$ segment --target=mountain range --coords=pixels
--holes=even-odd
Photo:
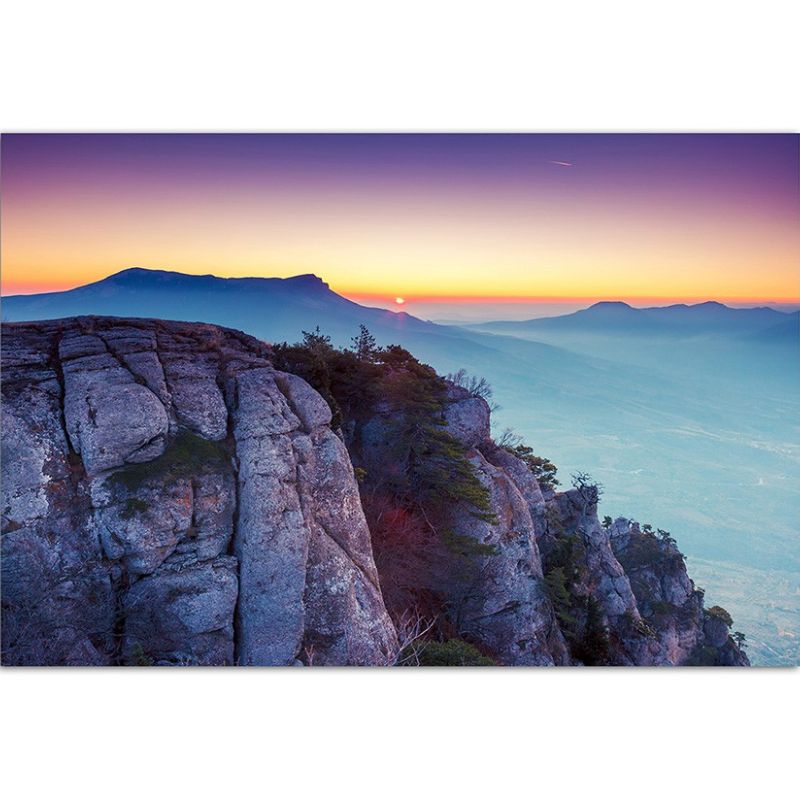
[[[87,314],[118,316],[147,316],[155,318],[179,318],[186,321],[202,321],[235,326],[252,332],[269,341],[301,336],[300,327],[324,326],[334,336],[351,336],[354,329],[365,320],[378,330],[425,329],[430,325],[405,314],[364,308],[335,293],[317,276],[309,274],[286,278],[221,278],[211,275],[194,276],[176,272],[130,268],[114,274],[102,280],[67,291],[7,297],[3,301],[3,316],[7,321],[57,318]]]
[[[3,316],[7,321],[57,318],[87,314],[126,316],[143,311],[156,318],[194,319],[221,324],[234,324],[257,333],[268,340],[283,339],[295,331],[298,319],[315,321],[333,337],[350,336],[354,325],[369,324],[380,334],[425,332],[445,334],[444,327],[404,313],[362,306],[332,291],[322,279],[310,273],[287,278],[221,278],[210,274],[195,276],[172,271],[129,268],[101,280],[67,291],[3,297]],[[620,301],[602,301],[570,314],[519,321],[494,321],[470,326],[479,329],[513,333],[557,331],[602,334],[628,333],[638,336],[665,334],[684,336],[726,332],[748,334],[773,332],[797,335],[800,330],[800,312],[783,312],[767,307],[733,308],[712,300],[692,305],[676,304],[661,307],[637,308]]]
[[[474,326],[483,329],[516,334],[555,331],[563,333],[591,333],[595,335],[615,335],[624,334],[638,337],[667,336],[689,337],[701,335],[738,334],[743,336],[762,335],[796,337],[800,331],[800,312],[782,312],[769,307],[733,308],[715,301],[709,301],[692,305],[676,304],[660,307],[636,308],[622,301],[602,301],[574,313],[553,317],[543,317],[520,321],[493,321]]]

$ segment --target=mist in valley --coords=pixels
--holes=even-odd
[[[773,325],[769,313],[761,321],[738,318],[713,319],[719,309],[711,304],[708,319],[660,326],[646,319],[623,325],[604,319],[594,324],[545,322],[483,325],[476,329],[496,336],[499,344],[511,336],[556,347],[568,354],[588,359],[607,375],[592,374],[584,388],[539,386],[526,394],[525,384],[496,377],[497,399],[503,407],[495,413],[496,425],[513,427],[537,449],[560,466],[563,479],[579,468],[588,469],[604,487],[603,507],[608,514],[631,516],[671,530],[689,559],[690,575],[733,615],[737,628],[747,632],[753,664],[796,664],[800,655],[800,555],[798,525],[800,517],[800,372],[796,314]]]

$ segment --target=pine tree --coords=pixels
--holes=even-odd
[[[354,352],[359,360],[371,362],[374,361],[379,349],[375,338],[364,324],[359,325],[360,331],[359,335],[351,339]]]

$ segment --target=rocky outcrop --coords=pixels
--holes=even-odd
[[[474,448],[490,439],[490,410],[488,404],[483,398],[471,395],[465,388],[454,385],[449,385],[447,393],[447,402],[444,411],[444,418],[446,422],[448,431],[468,447]]]
[[[555,493],[547,503],[543,526],[538,534],[546,570],[551,575],[560,569],[567,581],[571,602],[566,615],[574,618],[574,624],[565,624],[579,660],[586,660],[585,649],[587,635],[592,635],[587,629],[590,607],[599,615],[599,626],[609,632],[608,657],[602,660],[621,665],[648,665],[653,663],[635,596],[626,573],[613,552],[608,531],[601,526],[597,513],[598,494],[594,486],[583,485],[567,491]]]
[[[569,655],[543,580],[542,564],[536,537],[537,499],[541,501],[541,492],[529,470],[517,459],[506,451],[493,446],[490,436],[490,408],[483,398],[473,396],[462,387],[450,386],[444,413],[448,432],[469,448],[468,457],[480,481],[489,491],[491,518],[481,518],[463,506],[458,508],[455,518],[458,535],[468,537],[482,547],[490,548],[491,552],[481,556],[475,568],[476,578],[464,600],[458,624],[460,634],[480,644],[506,665],[565,665],[569,663]]]
[[[730,632],[730,618],[722,608],[706,609],[672,537],[624,519],[599,523],[597,488],[581,478],[566,492],[538,480],[535,459],[491,441],[489,405],[460,386],[446,385],[438,400],[430,386],[444,384],[427,368],[418,367],[430,395],[411,413],[380,392],[334,433],[328,403],[299,376],[274,369],[270,347],[238,332],[204,324],[84,317],[3,326],[2,513],[2,659],[6,664],[379,665],[394,663],[408,637],[409,611],[437,621],[436,635],[504,665],[746,665],[748,659]],[[424,503],[402,501],[410,481],[438,481],[438,519],[428,519]],[[407,470],[414,459],[434,459],[432,469]],[[459,491],[446,491],[450,480],[461,481]]]
[[[607,527],[601,524],[597,515],[598,493],[595,487],[579,482],[578,486],[563,492],[543,492],[530,484],[536,480],[513,455],[492,449],[492,457],[502,463],[528,500],[546,581],[559,618],[560,626],[571,652],[572,663],[649,666],[706,665],[748,666],[747,654],[735,644],[727,623],[703,608],[703,591],[696,588],[687,573],[684,557],[667,533],[643,532],[636,522],[620,518]],[[558,597],[558,583],[561,579],[568,597]]]
[[[504,664],[521,665],[565,665],[569,663],[569,655],[544,583],[542,565],[535,534],[536,530],[529,506],[510,474],[490,461],[477,449],[469,455],[481,483],[489,489],[493,519],[483,519],[460,507],[456,516],[456,530],[490,552],[481,555],[474,567],[475,578],[463,598],[457,623],[460,635],[478,642]]]
[[[396,633],[385,609],[352,467],[343,443],[329,428],[330,412],[320,397],[299,378],[274,371],[267,346],[242,334],[208,325],[100,318],[78,318],[3,326],[2,518],[3,663],[14,664],[386,664],[395,656]]]
[[[423,548],[418,545],[417,573],[431,572],[424,559],[437,561],[436,586],[441,591],[454,634],[474,643],[502,664],[527,665],[595,664],[618,665],[748,664],[746,656],[733,641],[725,621],[704,610],[702,592],[696,589],[687,575],[685,561],[672,540],[641,532],[637,524],[620,518],[609,527],[601,524],[598,515],[599,492],[592,484],[579,480],[576,487],[560,493],[540,484],[527,463],[489,438],[489,405],[460,387],[450,386],[442,416],[448,429],[467,449],[467,457],[489,494],[489,515],[476,514],[467,503],[450,510],[456,548]],[[372,417],[354,433],[353,451],[367,470],[385,470],[392,456],[392,413],[385,404],[378,404]],[[388,568],[383,583],[393,598],[394,572]],[[384,555],[382,542],[377,553]]]
[[[444,537],[429,532],[412,540],[404,537],[398,550],[392,538],[375,542],[379,564],[386,567],[380,579],[392,596],[401,595],[400,605],[393,603],[390,612],[399,617],[413,601],[394,584],[400,581],[439,597],[440,617],[445,615],[456,634],[475,643],[503,665],[568,665],[569,653],[546,592],[531,507],[524,491],[538,492],[538,486],[523,483],[520,489],[502,463],[504,457],[483,454],[490,442],[489,407],[484,399],[474,397],[461,387],[450,386],[442,415],[442,424],[466,449],[466,455],[480,483],[487,489],[490,508],[486,514],[478,514],[467,502],[453,504],[448,510]],[[406,469],[396,451],[397,413],[387,403],[377,403],[370,417],[349,432],[348,441],[354,459],[368,474],[395,477]],[[408,559],[408,549],[413,550],[413,567],[397,578],[396,561]]]
[[[718,616],[714,607],[709,611],[704,608],[704,594],[688,576],[685,561],[674,540],[665,532],[642,531],[638,523],[619,517],[610,527],[610,540],[614,553],[627,573],[642,618],[649,634],[652,659],[655,664],[675,664],[739,666],[749,665],[748,657],[734,642],[730,633],[731,618],[723,610]]]

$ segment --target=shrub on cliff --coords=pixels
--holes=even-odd
[[[680,569],[684,563],[684,556],[675,546],[675,539],[666,531],[659,528],[657,534],[650,524],[644,524],[639,534],[632,534],[628,545],[622,552],[618,553],[618,558],[627,572],[647,567],[653,567],[658,564],[663,564],[663,568]]]
[[[332,347],[330,337],[323,335],[318,328],[313,332],[303,332],[303,342],[294,345],[282,344],[276,345],[273,350],[273,362],[278,369],[296,374],[308,382],[325,400],[331,409],[332,417],[331,425],[335,429],[342,424],[342,412],[332,390],[332,372],[330,364],[332,357],[337,351]]]
[[[437,666],[441,667],[454,666],[496,666],[496,662],[480,653],[474,646],[458,638],[443,642],[427,641],[418,647],[417,656],[420,666]]]
[[[380,351],[375,338],[369,331],[365,325],[361,324],[359,334],[351,339],[353,350],[357,358],[361,361],[372,361]]]
[[[722,620],[727,626],[729,629],[733,624],[733,620],[729,612],[721,606],[716,605],[706,610],[708,614]]]
[[[466,457],[467,448],[447,431],[443,411],[447,398],[447,383],[431,367],[420,362],[404,348],[395,345],[379,348],[366,328],[361,326],[360,334],[353,339],[353,349],[333,347],[330,339],[319,331],[305,332],[303,341],[294,345],[280,344],[274,347],[274,363],[277,368],[300,375],[318,391],[331,407],[334,427],[358,423],[373,413],[379,401],[387,405],[393,414],[392,433],[396,463],[403,467],[393,472],[389,479],[393,494],[429,514],[443,515],[451,505],[462,502],[471,506],[475,516],[491,520],[488,492],[478,479],[472,465]]]
[[[697,645],[692,651],[685,662],[684,666],[699,666],[703,667],[714,666],[720,666],[720,654],[718,648],[708,645]]]
[[[520,444],[515,447],[508,450],[526,464],[542,488],[551,489],[555,489],[559,482],[556,477],[557,471],[557,467],[550,461],[546,458],[536,455],[531,447],[523,444]]]
[[[465,369],[461,369],[454,373],[448,373],[446,380],[450,383],[466,390],[472,397],[483,399],[488,405],[491,412],[500,411],[500,406],[495,402],[491,401],[494,393],[491,385],[484,377],[469,375]]]
[[[446,380],[456,386],[466,389],[472,397],[480,398],[490,402],[493,395],[493,389],[487,380],[482,377],[468,375],[465,369],[461,369],[454,373],[448,373]]]
[[[572,598],[569,589],[569,582],[562,567],[555,567],[547,572],[544,579],[546,589],[560,624],[566,632],[576,625],[576,618],[571,614]]]
[[[572,651],[574,656],[579,659],[587,666],[601,666],[609,664],[610,650],[610,642],[608,630],[603,615],[602,610],[598,602],[592,595],[586,599],[586,616],[582,636],[576,641],[572,643]]]
[[[525,463],[542,488],[553,490],[560,484],[557,478],[557,467],[548,459],[535,454],[533,448],[523,443],[522,438],[511,429],[507,427],[496,441],[497,445]]]
[[[594,480],[587,472],[580,471],[571,475],[572,486],[578,494],[582,502],[585,507],[584,511],[590,507],[598,504],[599,500],[603,493],[603,486]]]

